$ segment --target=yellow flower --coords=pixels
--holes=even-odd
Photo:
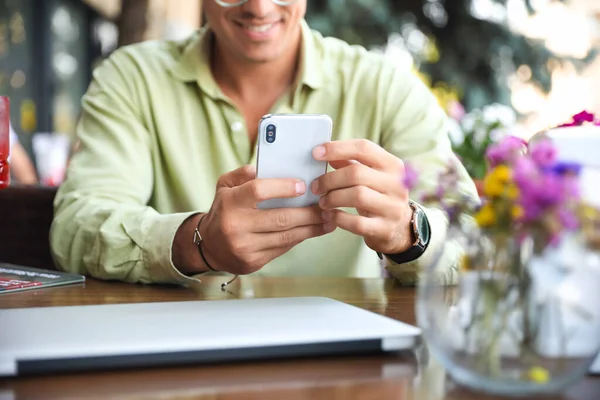
[[[425,47],[424,52],[425,58],[427,62],[433,64],[438,62],[440,58],[440,54],[436,44],[435,42],[435,38],[431,36],[426,46]]]
[[[511,181],[512,176],[512,172],[510,168],[508,166],[504,165],[498,165],[492,172],[494,178],[503,183],[507,183]]]
[[[504,186],[499,182],[497,180],[491,179],[491,176],[489,176],[484,179],[484,193],[486,197],[491,198],[495,198],[501,196],[504,192]]]
[[[544,368],[540,367],[532,367],[529,371],[529,378],[533,381],[537,383],[544,383],[549,381],[550,379],[550,372]]]
[[[494,198],[502,196],[506,194],[507,189],[508,185],[511,181],[512,173],[511,169],[507,166],[503,165],[499,165],[492,170],[484,179],[484,194],[490,198]],[[514,190],[509,190],[509,196],[514,194]]]
[[[475,219],[479,226],[484,227],[492,225],[496,222],[496,218],[495,211],[493,207],[490,203],[486,203],[476,214]]]
[[[507,193],[510,200],[515,200],[519,197],[520,193],[520,192],[517,186],[513,184],[510,184],[508,188],[508,193]]]
[[[514,219],[518,219],[522,218],[524,214],[524,210],[522,206],[518,205],[513,205],[511,209],[512,218]]]
[[[413,72],[427,87],[431,88],[432,85],[431,78],[429,75],[421,71],[414,67],[412,68]]]

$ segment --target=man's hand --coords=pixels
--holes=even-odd
[[[236,274],[249,274],[261,269],[267,263],[285,253],[304,240],[331,232],[336,228],[334,223],[323,220],[321,208],[317,207],[258,210],[257,205],[262,201],[277,198],[290,198],[302,195],[307,189],[304,182],[293,179],[255,179],[255,167],[246,166],[221,176],[218,181],[215,198],[211,207],[201,224],[200,231],[203,238],[202,249],[207,260],[213,269]],[[192,241],[193,233],[200,216],[183,223],[176,235],[173,259],[176,266],[184,273],[196,273],[209,270],[199,266],[203,264]],[[188,254],[182,257],[184,250]],[[190,250],[197,255],[189,254]]]
[[[334,222],[336,226],[364,237],[366,244],[372,249],[381,253],[396,254],[408,250],[413,242],[411,225],[412,211],[409,205],[409,192],[403,185],[404,165],[402,161],[371,141],[361,139],[331,142],[313,149],[313,158],[328,161],[335,170],[324,175],[312,183],[311,188],[313,193],[322,195],[320,202],[325,220]],[[353,215],[336,208],[355,207],[359,215]]]

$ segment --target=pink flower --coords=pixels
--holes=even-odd
[[[586,122],[590,123],[594,123],[596,126],[600,125],[600,120],[595,118],[594,114],[587,112],[585,110],[577,114],[572,117],[572,121],[560,125],[557,127],[571,127],[584,125]]]
[[[526,187],[532,182],[536,182],[540,180],[540,172],[535,162],[531,158],[527,157],[523,157],[518,159],[515,163],[513,173],[513,178],[516,184],[521,187]]]
[[[556,160],[557,154],[557,149],[549,140],[545,140],[535,145],[531,150],[531,156],[533,160],[538,166],[543,168],[551,166]]]
[[[462,119],[465,115],[466,114],[465,109],[460,102],[456,101],[453,101],[449,103],[448,108],[448,116],[456,121],[461,121]]]
[[[493,168],[500,164],[511,164],[517,160],[523,153],[526,150],[527,142],[515,136],[507,136],[499,142],[489,146],[486,152],[486,157],[492,168]]]
[[[577,176],[579,164],[573,163],[563,163],[555,161],[555,150],[550,142],[542,143],[536,146],[538,150],[530,152],[530,156],[521,157],[515,162],[513,172],[513,179],[519,190],[519,197],[518,201],[524,211],[522,221],[527,223],[538,221],[546,216],[551,216],[562,224],[562,229],[572,230],[577,228],[576,216],[567,208],[570,203],[579,198]]]
[[[561,208],[558,212],[558,216],[562,226],[568,230],[576,230],[579,226],[579,222],[576,216],[573,211],[566,208]]]
[[[584,123],[585,122],[594,122],[595,117],[594,116],[594,115],[584,110],[584,111],[581,112],[573,116],[573,121],[578,124],[580,125]]]

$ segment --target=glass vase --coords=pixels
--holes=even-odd
[[[416,308],[417,320],[432,353],[456,382],[474,389],[501,395],[530,395],[560,391],[584,376],[600,349],[600,245],[583,232],[563,236],[558,244],[540,248],[533,237],[513,234],[509,232],[483,232],[468,216],[463,216],[449,227],[445,255],[456,254],[455,249],[462,249],[458,258],[459,280],[458,285],[445,285],[439,280],[452,257],[440,257],[436,263],[426,268],[420,281]]]

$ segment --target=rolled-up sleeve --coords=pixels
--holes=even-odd
[[[411,192],[410,197],[418,203],[422,194],[434,190],[438,184],[439,176],[447,167],[450,161],[457,161],[459,178],[458,187],[460,193],[476,202],[478,198],[475,185],[465,168],[460,164],[452,150],[448,135],[446,115],[429,89],[411,71],[395,68],[383,69],[380,79],[386,82],[382,87],[383,129],[381,140],[384,148],[415,168],[420,175],[416,186]],[[448,221],[443,211],[434,204],[424,208],[432,232],[430,241],[426,250],[417,260],[402,264],[397,264],[388,260],[387,270],[402,283],[411,285],[416,283],[423,268],[434,263],[439,263],[436,268],[438,275],[437,279],[444,284],[455,284],[458,277],[458,261],[462,250],[447,238]]]
[[[135,79],[135,64],[126,53],[118,51],[95,70],[92,82],[82,102],[82,113],[77,129],[78,148],[71,160],[65,181],[58,190],[54,205],[55,215],[50,234],[51,250],[57,266],[62,270],[89,275],[100,279],[147,283],[173,283],[190,284],[198,280],[182,275],[174,266],[171,259],[172,242],[179,225],[193,213],[161,214],[147,205],[153,189],[152,141],[142,114],[143,86]]]

